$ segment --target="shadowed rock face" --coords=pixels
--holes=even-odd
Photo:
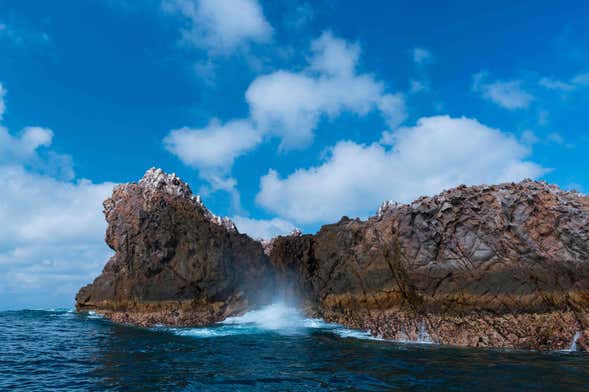
[[[434,197],[421,198],[409,205],[383,204],[377,215],[365,221],[344,218],[336,224],[323,226],[317,234],[277,237],[264,246],[237,231],[231,222],[212,215],[177,177],[151,169],[139,183],[119,186],[105,203],[105,214],[109,224],[106,241],[117,252],[93,284],[81,289],[76,299],[78,310],[95,310],[117,321],[141,324],[206,325],[271,301],[278,291],[299,299],[310,314],[396,340],[418,340],[457,345],[541,349],[569,349],[574,341],[579,349],[589,350],[589,198],[577,193],[565,192],[541,182],[526,181],[516,184],[456,188]]]
[[[108,226],[105,242],[116,252],[106,265],[103,272],[92,284],[82,288],[76,296],[77,308],[81,310],[96,310],[114,320],[144,325],[159,323],[175,325],[204,325],[213,323],[253,306],[265,303],[271,291],[270,266],[260,243],[243,234],[239,234],[231,221],[212,215],[192,193],[189,187],[174,175],[167,175],[160,170],[150,169],[139,183],[126,184],[116,187],[111,198],[104,202],[104,211]]]

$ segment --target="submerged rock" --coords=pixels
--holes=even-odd
[[[77,297],[78,310],[94,309],[115,320],[140,324],[205,325],[273,300],[277,287],[285,294],[299,298],[308,313],[346,326],[368,330],[375,335],[401,341],[422,341],[457,345],[535,349],[586,349],[589,338],[589,197],[573,192],[566,192],[543,182],[528,181],[492,186],[459,187],[432,197],[422,197],[408,206],[386,201],[375,216],[365,221],[343,217],[338,223],[324,226],[316,235],[303,235],[299,232],[273,239],[264,245],[238,232],[230,221],[212,215],[177,177],[152,168],[139,183],[119,186],[105,203],[105,214],[109,224],[106,241],[117,252],[93,284],[81,289]]]

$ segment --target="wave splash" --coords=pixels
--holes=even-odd
[[[332,333],[341,337],[374,340],[381,340],[367,332],[346,328],[338,324],[326,322],[320,319],[307,318],[296,308],[281,302],[277,302],[259,309],[248,312],[241,316],[231,317],[212,327],[188,328],[164,328],[178,335],[205,338],[250,334],[276,333],[282,335],[295,335],[308,334],[318,330]]]

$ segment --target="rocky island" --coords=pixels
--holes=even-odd
[[[205,326],[269,303],[279,295],[295,299],[306,314],[367,331],[387,339],[403,341],[429,341],[441,344],[522,349],[559,350],[574,347],[589,352],[589,197],[576,192],[567,192],[545,182],[529,181],[488,186],[457,187],[432,197],[423,197],[410,204],[383,203],[376,215],[366,220],[343,218],[337,223],[323,226],[316,234],[280,236],[264,243],[239,232],[229,219],[214,216],[177,176],[164,173],[161,169],[150,169],[139,182],[117,186],[103,207],[108,226],[105,242],[116,252],[93,283],[81,289],[75,298],[78,311],[95,311],[114,321],[148,326],[158,324],[182,326]]]

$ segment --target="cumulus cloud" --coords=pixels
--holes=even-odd
[[[246,93],[246,99],[249,105],[252,120],[259,129],[266,133],[274,134],[281,138],[281,148],[291,149],[304,147],[310,143],[313,137],[313,132],[322,117],[333,118],[337,116],[343,111],[364,115],[373,110],[379,110],[391,128],[397,126],[405,119],[405,101],[403,95],[387,93],[384,84],[369,74],[358,74],[357,69],[360,53],[359,46],[336,37],[329,32],[325,32],[317,39],[312,42],[308,67],[300,72],[280,71],[258,77],[249,87]]]
[[[183,163],[204,171],[211,170],[222,172],[227,172],[232,165],[235,158],[257,145],[261,140],[261,134],[246,120],[236,120],[223,124],[215,119],[207,126],[203,128],[189,128],[185,127],[177,130],[173,130],[164,138],[165,148],[181,159]]]
[[[272,27],[264,16],[262,8],[257,0],[163,0],[163,10],[182,16],[185,22],[182,32],[183,41],[189,44],[216,52],[229,52],[248,42],[266,42],[272,37]]]
[[[357,69],[360,53],[359,45],[337,38],[328,31],[312,42],[307,67],[299,72],[279,70],[271,74],[260,76],[251,83],[245,94],[249,106],[250,118],[230,121],[224,124],[215,119],[205,128],[183,128],[171,131],[163,141],[166,149],[181,159],[183,163],[198,169],[202,178],[210,183],[212,190],[224,190],[233,193],[235,206],[239,197],[235,188],[237,183],[230,175],[231,167],[236,158],[253,149],[266,138],[276,136],[281,139],[280,148],[302,148],[311,142],[314,131],[322,116],[332,119],[345,110],[362,116],[372,110],[377,110],[390,129],[396,129],[407,117],[404,94],[387,92],[383,83],[368,74],[358,74]]]
[[[165,148],[175,155],[185,164],[197,169],[201,177],[209,183],[210,189],[202,188],[203,192],[222,190],[231,193],[233,208],[240,211],[240,195],[236,188],[238,182],[229,174],[235,159],[260,143],[262,136],[247,120],[235,120],[223,124],[214,118],[205,128],[183,128],[171,131],[164,139]]]
[[[235,216],[231,218],[240,232],[248,234],[251,237],[257,239],[270,239],[276,236],[289,234],[296,228],[294,224],[289,221],[280,218],[266,219],[256,219],[240,216]]]
[[[67,170],[71,170],[71,163],[66,157],[49,150],[54,134],[50,129],[39,127],[28,127],[23,129],[18,136],[11,135],[6,128],[0,126],[0,216],[0,286],[3,298],[11,298],[11,303],[3,302],[0,306],[17,308],[28,306],[71,305],[77,289],[98,273],[111,252],[103,242],[105,223],[102,213],[102,202],[110,193],[114,184],[110,183],[97,184],[87,180],[67,181],[49,174],[56,159],[65,165]]]
[[[49,147],[53,139],[53,131],[47,128],[39,127],[27,127],[22,130],[18,136],[11,135],[8,130],[0,125],[0,165],[17,163],[30,169],[62,179],[70,180],[74,178],[74,173],[72,160],[70,156],[62,154],[49,150],[43,151],[43,154],[39,154],[39,149],[45,147]]]
[[[407,116],[405,96],[401,93],[397,93],[395,94],[386,94],[382,96],[377,103],[377,106],[383,116],[385,121],[390,129],[394,129],[404,122]]]
[[[483,72],[475,74],[473,78],[472,90],[481,94],[483,98],[488,100],[500,106],[509,110],[523,109],[529,107],[530,103],[534,100],[534,96],[524,90],[521,85],[522,81],[518,80],[502,81],[501,80],[490,82],[486,82],[487,74]]]
[[[37,244],[76,243],[102,242],[105,226],[101,211],[102,201],[110,194],[114,183],[95,184],[87,180],[72,182],[61,181],[50,177],[29,172],[17,165],[1,165],[0,170],[0,186],[3,190],[1,198],[0,215],[4,223],[0,229],[1,244],[20,247],[33,243]]]
[[[0,163],[4,162],[15,161],[22,162],[34,159],[37,155],[37,149],[40,147],[47,147],[51,144],[53,137],[53,133],[50,129],[39,127],[26,127],[22,132],[20,137],[12,137],[6,128],[0,126]]]
[[[364,145],[348,141],[339,142],[331,150],[324,162],[319,166],[299,169],[284,178],[272,169],[260,180],[260,190],[256,198],[257,203],[268,210],[297,223],[322,223],[337,220],[342,214],[353,216],[366,216],[374,212],[381,201],[391,199],[402,202],[408,202],[422,195],[431,195],[448,188],[462,184],[494,183],[520,180],[527,177],[536,178],[545,172],[544,168],[525,159],[530,155],[529,149],[507,133],[486,126],[473,119],[444,116],[420,118],[415,126],[401,128],[392,132],[385,132],[380,143]]]
[[[3,303],[4,307],[72,305],[75,293],[82,285],[90,282],[99,272],[111,253],[103,240],[106,226],[102,213],[102,201],[111,194],[113,183],[96,184],[84,179],[72,182],[58,180],[48,176],[30,172],[17,165],[0,165],[0,219],[3,223],[0,229],[0,285],[12,299],[13,304]]]

